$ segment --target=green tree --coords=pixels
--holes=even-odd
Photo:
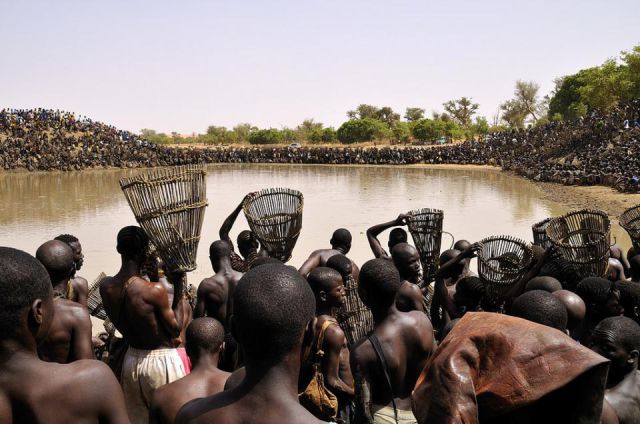
[[[434,142],[438,139],[444,137],[446,133],[446,122],[440,120],[424,119],[415,122],[412,128],[412,134],[414,138],[421,141],[430,142]]]
[[[541,107],[541,103],[538,94],[540,85],[532,81],[528,81],[517,80],[515,86],[515,90],[514,94],[516,102],[520,103],[520,108],[530,116],[535,123],[538,119],[539,110]]]
[[[351,110],[347,112],[348,119],[378,119],[379,108],[375,106],[371,105],[364,104],[360,104],[355,110]]]
[[[489,133],[489,124],[487,120],[484,116],[479,116],[475,118],[475,121],[471,128],[472,131],[472,135],[485,135]]]
[[[286,127],[280,130],[280,141],[287,143],[292,143],[300,140],[299,137],[299,133],[293,129],[287,128]]]
[[[501,104],[500,107],[502,113],[501,116],[502,121],[506,123],[509,127],[514,128],[524,128],[524,122],[528,112],[524,109],[522,104],[515,99],[511,99]]]
[[[409,124],[406,122],[396,121],[391,128],[392,138],[393,142],[405,143],[409,143],[411,136],[411,130]]]
[[[580,94],[581,102],[585,104],[590,110],[597,109],[605,112],[609,111],[622,100],[627,98],[629,92],[632,88],[632,84],[626,77],[626,73],[622,67],[618,66],[614,59],[610,59],[600,66],[586,70],[582,76],[583,84],[578,90]]]
[[[248,123],[240,123],[233,128],[233,132],[236,134],[236,138],[237,142],[245,143],[249,141],[249,136],[253,130],[254,131],[258,130],[258,128],[253,126]]]
[[[335,129],[331,127],[326,128],[315,128],[310,131],[308,139],[310,142],[318,144],[323,143],[332,143],[337,141],[337,137]]]
[[[337,131],[337,137],[340,142],[344,144],[348,144],[371,141],[382,138],[387,134],[388,130],[385,124],[376,119],[368,118],[363,119],[352,119],[343,123]]]
[[[415,122],[419,120],[424,119],[425,113],[425,109],[416,107],[407,107],[405,113],[404,117],[406,121],[411,122]]]
[[[625,65],[623,70],[624,78],[628,81],[629,85],[627,99],[635,99],[640,98],[640,45],[634,47],[631,51],[623,51],[621,55],[622,56],[622,60]]]
[[[396,113],[389,107],[386,106],[379,109],[376,113],[375,119],[377,119],[385,123],[391,128],[395,122],[400,120],[400,115]]]
[[[269,129],[261,129],[250,132],[248,136],[248,140],[250,144],[279,144],[282,140],[282,135],[277,129],[271,128]]]
[[[573,75],[569,75],[555,80],[555,87],[551,94],[547,115],[553,120],[553,116],[559,115],[561,119],[573,119],[582,115],[575,115],[575,107],[572,111],[571,106],[577,103],[580,103],[580,94],[579,90],[583,83],[581,75],[584,71],[580,71],[579,73]]]
[[[479,107],[479,104],[473,103],[471,98],[464,97],[455,100],[451,100],[443,104],[445,110],[461,127],[467,128],[471,125],[473,116],[477,111]]]

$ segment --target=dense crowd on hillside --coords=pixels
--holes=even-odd
[[[0,165],[5,169],[25,168],[29,170],[76,170],[99,167],[137,167],[179,165],[197,163],[283,163],[324,164],[464,164],[497,165],[532,179],[574,185],[608,185],[623,191],[634,192],[640,190],[640,99],[617,108],[611,113],[605,115],[594,112],[579,120],[555,122],[525,130],[515,130],[490,134],[480,141],[472,140],[459,144],[437,147],[369,147],[365,148],[304,146],[298,147],[250,147],[174,148],[153,144],[134,134],[66,112],[41,109],[0,111]]]

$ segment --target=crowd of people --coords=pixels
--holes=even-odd
[[[66,112],[41,109],[0,111],[0,165],[5,169],[24,168],[30,170],[76,170],[99,167],[146,167],[180,165],[198,163],[275,163],[298,164],[462,164],[495,165],[538,181],[547,181],[570,185],[607,185],[626,192],[640,191],[640,100],[618,106],[613,112],[606,114],[591,112],[587,116],[571,121],[552,122],[525,130],[512,130],[490,134],[480,140],[471,140],[453,145],[424,147],[410,146],[387,146],[362,148],[306,146],[294,147],[235,147],[175,148],[153,144],[134,134]]]
[[[626,252],[613,245],[606,274],[567,278],[553,249],[532,246],[532,257],[517,281],[500,291],[490,290],[489,281],[473,271],[472,260],[484,247],[461,239],[434,259],[434,267],[407,238],[407,214],[372,226],[366,234],[372,252],[371,259],[360,265],[348,258],[353,235],[341,227],[328,238],[328,245],[312,252],[298,269],[270,257],[253,232],[242,230],[235,241],[229,236],[238,215],[237,207],[220,226],[219,239],[208,247],[213,275],[200,283],[194,297],[185,286],[184,273],[166,268],[162,253],[151,249],[149,237],[141,227],[127,225],[114,236],[122,266],[91,287],[78,273],[85,261],[80,240],[67,233],[45,242],[32,254],[0,246],[0,423],[318,423],[603,423],[636,424],[640,422],[640,254],[633,248]],[[105,314],[105,333],[93,338],[90,317],[100,311]],[[509,251],[499,258],[496,267],[509,266]],[[386,248],[378,237],[388,230]]]

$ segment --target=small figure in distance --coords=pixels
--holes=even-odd
[[[128,424],[123,395],[117,381],[109,367],[100,361],[90,360],[80,360],[67,364],[44,362],[37,357],[36,347],[47,336],[54,313],[53,294],[48,273],[39,261],[25,252],[6,247],[0,247],[0,357],[4,358],[0,362],[0,422],[7,424],[35,423],[40,424],[93,423],[102,422],[116,424]]]
[[[224,343],[224,329],[221,323],[212,317],[197,318],[188,325],[186,333],[186,350],[193,366],[191,373],[180,379],[159,388],[154,393],[150,410],[150,423],[172,424],[180,408],[188,402],[194,399],[210,396],[223,391],[225,383],[230,373],[220,370],[218,366]]]
[[[293,268],[280,264],[266,264],[250,270],[242,277],[236,289],[233,302],[232,330],[234,337],[243,348],[245,364],[245,376],[237,386],[216,395],[189,402],[178,412],[176,423],[257,424],[272,424],[289,423],[304,424],[321,422],[298,403],[298,382],[301,360],[310,347],[315,325],[315,304],[313,292],[302,276]]]
[[[39,347],[39,352],[42,359],[52,362],[68,363],[81,359],[94,359],[92,344],[92,326],[87,308],[74,301],[68,300],[63,297],[56,297],[53,303],[55,313],[46,338]],[[73,250],[63,241],[52,240],[44,243],[37,249],[36,258],[40,261],[47,271],[51,280],[53,287],[64,287],[75,272]]]

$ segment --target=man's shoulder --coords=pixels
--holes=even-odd
[[[72,385],[83,388],[83,395],[93,393],[92,388],[99,390],[109,387],[108,382],[117,384],[115,376],[109,367],[101,361],[86,359],[72,362],[68,364],[52,364],[52,371],[57,375],[62,377],[59,382],[62,387],[69,387]],[[104,395],[108,395],[106,392]]]

